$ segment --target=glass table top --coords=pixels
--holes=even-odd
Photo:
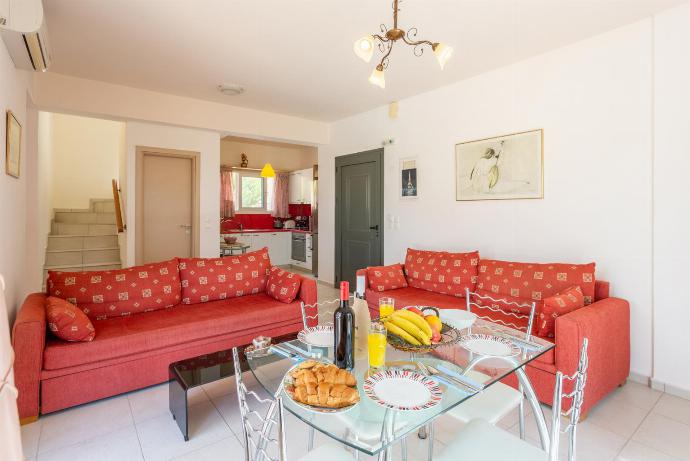
[[[363,384],[368,375],[380,370],[370,370],[367,356],[356,357],[353,373],[357,379],[357,385],[360,395],[360,402],[348,411],[334,414],[317,413],[296,404],[283,392],[283,401],[286,409],[309,425],[338,441],[370,455],[375,455],[464,401],[470,398],[555,347],[552,343],[536,337],[525,341],[523,332],[478,319],[471,328],[461,330],[461,335],[482,334],[502,337],[509,340],[515,347],[517,355],[510,357],[488,357],[471,352],[460,343],[440,347],[428,353],[414,354],[397,350],[388,345],[386,351],[386,368],[402,368],[424,373],[418,362],[451,371],[471,386],[461,386],[435,376],[429,377],[439,384],[442,391],[442,398],[440,403],[432,407],[416,411],[404,411],[388,409],[374,402],[364,393]],[[267,392],[273,395],[278,394],[287,371],[302,358],[288,358],[272,352],[265,356],[247,356],[248,364],[256,379]],[[323,358],[332,361],[333,348],[321,348],[308,345],[298,340],[291,340],[290,344],[307,352],[321,352]]]

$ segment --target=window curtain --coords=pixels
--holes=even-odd
[[[276,173],[274,184],[274,198],[271,209],[272,216],[279,218],[289,218],[289,213],[288,201],[289,199],[289,173]]]
[[[220,206],[221,218],[231,218],[235,216],[235,202],[234,198],[235,196],[233,188],[233,175],[232,171],[221,171],[221,177]]]

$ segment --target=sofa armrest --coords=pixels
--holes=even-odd
[[[618,298],[607,298],[557,318],[555,323],[556,351],[556,366],[557,370],[569,375],[573,374],[577,368],[580,350],[584,337],[589,339],[588,354],[589,362],[587,383],[583,408],[584,413],[596,402],[626,380],[630,371],[630,310],[628,301]]]
[[[39,397],[40,377],[42,369],[42,362],[46,336],[46,322],[45,303],[47,295],[43,293],[35,293],[29,295],[24,302],[19,311],[12,330],[12,343],[15,354],[15,384],[19,392],[17,401],[20,419],[32,418],[39,416]]]
[[[318,301],[317,290],[317,282],[313,279],[303,277],[298,297],[305,305],[305,309],[307,317],[315,317],[314,319],[307,319],[308,326],[316,326],[318,323],[317,313],[318,315],[318,306],[316,305]]]

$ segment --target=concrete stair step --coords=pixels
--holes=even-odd
[[[113,261],[119,260],[120,256],[120,252],[119,247],[113,247],[109,248],[79,249],[55,250],[46,250],[45,266],[75,266],[87,264],[106,263]]]
[[[78,224],[57,222],[53,221],[51,228],[51,235],[70,235],[74,236],[93,235],[117,235],[117,229],[115,224]]]
[[[108,248],[113,248],[118,246],[118,235],[48,235],[47,251],[70,250]]]
[[[90,199],[90,211],[101,213],[114,213],[115,209],[114,200],[112,199]]]
[[[115,224],[115,212],[101,212],[79,211],[55,211],[54,221],[58,223],[83,224]]]

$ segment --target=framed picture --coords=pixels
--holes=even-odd
[[[20,173],[21,137],[21,125],[18,120],[12,112],[9,109],[6,113],[6,174],[18,178]]]
[[[401,199],[414,199],[418,198],[418,182],[416,158],[400,159],[400,195]]]
[[[536,199],[543,198],[543,130],[540,129],[457,144],[455,149],[456,163],[456,201],[477,200],[520,199]]]

